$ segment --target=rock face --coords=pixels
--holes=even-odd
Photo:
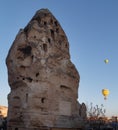
[[[0,104],[0,117],[7,117],[7,113],[8,109],[6,106],[1,106]]]
[[[77,100],[78,97],[79,75],[75,67],[70,60],[69,48],[69,44],[66,36],[58,21],[56,19],[51,13],[48,9],[42,9],[37,12],[25,28],[20,30],[15,39],[10,49],[6,60],[8,71],[8,80],[11,90],[10,94],[8,96],[8,130],[20,130],[22,127],[22,130],[38,128],[42,126],[49,127],[77,128],[81,126],[82,120],[79,108],[81,107]]]

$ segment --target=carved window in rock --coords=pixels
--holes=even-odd
[[[71,89],[69,87],[64,85],[60,85],[60,88],[63,89]]]
[[[51,29],[50,32],[51,32],[51,36],[54,40],[54,30]]]
[[[60,88],[62,92],[63,96],[71,95],[72,91],[71,88],[65,85],[60,85]]]
[[[34,34],[34,39],[36,39],[36,36]]]
[[[32,50],[31,46],[27,46],[23,48],[21,48],[17,49],[23,53],[23,54],[29,56],[31,54],[31,50]]]
[[[47,51],[47,44],[43,44],[43,49],[46,53]]]
[[[56,27],[56,32],[59,33],[59,29],[57,28]]]
[[[42,97],[41,99],[41,103],[45,103],[46,98]]]
[[[28,103],[28,93],[26,93],[26,103]]]
[[[17,55],[17,59],[23,60],[27,57],[31,55],[32,47],[30,46],[23,46],[25,47],[20,47],[16,50],[18,50]]]
[[[65,45],[66,49],[68,46],[68,44],[66,42]]]
[[[36,75],[37,78],[39,76],[39,72],[37,72]]]
[[[51,18],[50,23],[53,24],[53,20]]]
[[[47,24],[47,22],[45,20],[44,23],[45,27]]]
[[[58,22],[57,21],[54,22],[56,27],[57,25],[58,27]]]
[[[17,109],[20,108],[20,104],[21,106],[20,101],[20,97],[16,96],[14,96],[13,99],[13,108]]]
[[[34,80],[30,77],[26,77],[26,78],[28,82],[32,82]]]
[[[48,42],[51,43],[50,37],[49,39],[48,37]]]

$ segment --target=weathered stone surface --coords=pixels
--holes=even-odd
[[[25,28],[20,30],[15,39],[8,54],[6,61],[8,70],[8,80],[11,90],[10,94],[8,96],[8,130],[10,130],[10,127],[14,128],[26,128],[28,129],[33,128],[37,128],[42,126],[51,127],[76,128],[80,127],[82,122],[82,118],[80,115],[80,109],[81,105],[77,102],[78,95],[78,91],[79,81],[80,77],[75,67],[70,59],[69,48],[69,44],[66,36],[58,21],[56,19],[51,13],[48,9],[42,9],[37,12]]]
[[[4,117],[8,117],[7,116],[8,107],[4,106],[0,106],[0,116]]]

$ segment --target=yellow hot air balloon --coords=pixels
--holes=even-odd
[[[108,89],[102,89],[102,93],[104,97],[105,101],[107,98],[107,97],[109,94],[110,93]]]
[[[110,60],[106,59],[103,61],[107,64],[109,61]]]

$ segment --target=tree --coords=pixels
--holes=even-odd
[[[100,126],[103,125],[104,125],[105,121],[105,114],[106,110],[104,108],[103,104],[100,105],[100,107],[97,105],[94,106],[93,103],[90,103],[89,107],[88,105],[86,105],[87,107],[87,114],[88,122],[91,127],[100,129]]]
[[[98,119],[100,117],[105,117],[105,115],[106,109],[104,109],[104,105],[102,103],[100,107],[97,105],[93,106],[93,103],[90,103],[90,106],[87,106],[87,117],[89,118],[93,118]]]

